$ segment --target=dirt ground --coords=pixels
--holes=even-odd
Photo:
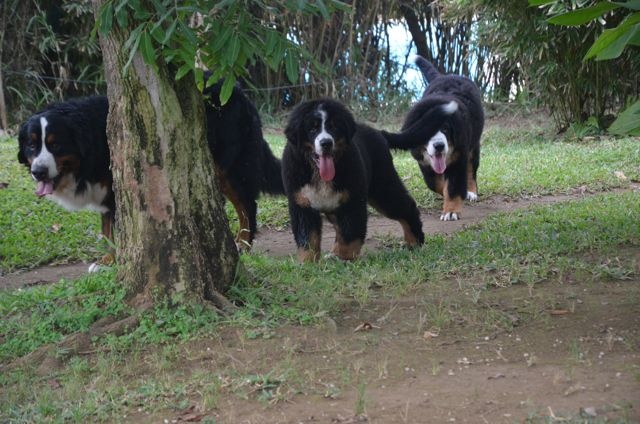
[[[579,293],[579,303],[571,313],[552,315],[546,310],[544,320],[509,333],[470,334],[464,321],[439,334],[420,327],[421,296],[390,301],[380,300],[364,310],[348,305],[339,317],[322,328],[279,328],[271,340],[245,340],[233,331],[214,342],[193,347],[200,352],[189,366],[208,369],[215,375],[218,370],[231,367],[239,374],[256,374],[280,367],[292,367],[306,382],[303,392],[274,404],[258,401],[260,389],[251,385],[247,401],[235,396],[224,396],[211,416],[224,423],[448,423],[523,423],[529,418],[557,417],[559,422],[566,416],[615,420],[624,417],[630,422],[640,422],[640,395],[638,342],[640,334],[639,280],[631,284],[590,287]],[[516,316],[526,313],[513,299],[529,297],[523,288],[498,289],[490,297],[494,307],[510,311]],[[556,299],[559,305],[567,306],[567,295],[572,287],[541,287],[542,295]],[[374,326],[370,331],[353,331],[366,321]],[[152,417],[180,421],[181,414]]]
[[[498,196],[487,199],[481,199],[476,203],[465,202],[462,214],[462,219],[445,223],[439,221],[440,210],[423,211],[421,216],[424,234],[449,234],[479,222],[490,215],[501,212],[507,212],[536,205],[546,205],[585,197],[593,194],[577,188],[574,193],[564,195],[546,196],[539,196],[527,198],[513,199]],[[43,266],[31,270],[2,275],[0,271],[0,289],[6,288],[11,289],[21,287],[25,287],[56,282],[63,278],[68,279],[78,278],[88,270],[89,263],[77,263],[54,266]],[[255,252],[273,256],[280,257],[296,254],[296,248],[290,229],[279,231],[262,228],[258,232],[253,248]],[[396,222],[379,215],[369,216],[367,237],[363,250],[363,254],[383,248],[386,240],[395,239],[400,241],[401,233],[401,226]],[[325,220],[322,237],[322,250],[328,253],[332,246],[335,238],[335,232],[331,225]],[[630,190],[640,191],[640,183],[632,183]]]
[[[346,301],[342,311],[316,327],[288,326],[269,329],[257,337],[248,337],[244,329],[224,328],[216,339],[195,341],[185,346],[175,374],[176,383],[189,381],[191,375],[206,375],[219,386],[214,405],[204,405],[202,393],[190,393],[191,404],[186,409],[147,414],[142,407],[122,418],[127,422],[170,422],[264,423],[476,423],[563,422],[567,416],[584,419],[576,422],[640,422],[640,280],[586,283],[568,275],[562,281],[541,283],[532,288],[520,286],[489,289],[470,305],[469,286],[462,287],[455,280],[438,287],[427,287],[397,300],[375,295],[365,308]],[[461,221],[445,223],[438,221],[438,211],[427,211],[422,216],[425,234],[449,233],[476,223],[493,213],[576,199],[590,195],[579,190],[572,194],[516,200],[501,198],[482,199],[478,204],[465,204]],[[0,277],[0,287],[19,287],[78,277],[87,269],[87,263],[47,268]],[[279,256],[296,254],[291,232],[261,230],[255,245],[256,251]],[[382,248],[390,234],[398,238],[401,229],[394,221],[371,216],[366,251]],[[440,305],[452,320],[443,330],[432,327],[425,319],[427,308]],[[513,322],[515,330],[508,333],[479,322],[478,314],[507,316]],[[640,252],[629,247],[619,254],[640,264]],[[323,237],[323,249],[330,249],[334,235],[327,224]],[[255,381],[245,376],[270,376]]]

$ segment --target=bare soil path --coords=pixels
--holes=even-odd
[[[507,212],[536,205],[544,205],[582,198],[594,194],[578,189],[573,193],[563,195],[543,196],[515,199],[499,196],[483,199],[476,203],[465,202],[461,220],[446,222],[439,221],[439,210],[422,211],[423,231],[427,234],[449,234],[481,221],[490,215],[501,212]],[[75,279],[87,272],[89,264],[83,263],[77,263],[53,266],[45,266],[26,271],[4,275],[0,274],[0,289],[7,288],[9,289],[57,282],[61,279]],[[262,228],[257,235],[253,248],[255,252],[275,256],[296,255],[296,249],[292,234],[289,229],[279,231]],[[384,247],[384,240],[395,239],[400,240],[402,232],[399,223],[378,215],[369,216],[368,227],[368,234],[363,251],[364,255],[368,251],[375,251]],[[335,232],[332,226],[325,221],[323,229],[322,242],[323,251],[329,252],[335,238]],[[632,183],[630,190],[640,191],[640,184]],[[621,189],[615,191],[625,191],[629,189]]]

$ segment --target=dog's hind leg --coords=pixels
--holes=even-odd
[[[101,230],[102,234],[107,240],[109,244],[109,252],[104,255],[98,263],[102,265],[110,265],[115,261],[114,256],[114,240],[113,235],[114,211],[109,211],[101,214]]]
[[[415,201],[409,194],[398,178],[397,184],[392,185],[391,189],[378,194],[376,199],[370,199],[373,207],[385,216],[391,219],[398,221],[402,226],[405,243],[410,249],[424,244],[424,236],[420,214]]]
[[[255,200],[242,198],[238,190],[235,190],[232,184],[225,176],[223,172],[217,169],[221,190],[223,194],[232,204],[238,217],[239,223],[239,229],[235,240],[238,251],[247,251],[251,247],[256,230],[256,215],[257,207]]]

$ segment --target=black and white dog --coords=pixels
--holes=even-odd
[[[29,168],[31,175],[37,182],[36,195],[53,200],[68,210],[90,209],[102,214],[102,234],[113,242],[113,228],[116,209],[106,129],[109,104],[105,95],[54,103],[30,117],[20,128],[18,160]],[[206,89],[204,96],[208,144],[213,154],[215,171],[223,193],[232,203],[239,217],[240,229],[236,240],[239,249],[249,248],[255,235],[257,206],[256,201],[260,193],[284,194],[280,162],[272,153],[262,134],[261,122],[256,108],[239,88],[235,87],[229,101],[222,107],[219,102],[220,82]],[[103,257],[102,262],[109,263],[114,259],[112,254]]]
[[[352,260],[358,256],[365,239],[367,227],[367,202],[388,218],[398,221],[402,227],[406,244],[410,247],[421,245],[425,240],[418,208],[402,182],[393,165],[390,148],[401,148],[406,150],[419,144],[436,133],[445,119],[457,110],[457,103],[449,101],[434,101],[429,112],[415,122],[413,126],[398,134],[380,131],[356,122],[350,111],[340,102],[329,98],[300,103],[292,112],[285,130],[287,141],[282,160],[282,177],[287,195],[292,228],[300,262],[319,260],[321,246],[322,214],[332,223],[336,230],[336,237],[332,253],[344,260]]]
[[[102,218],[102,234],[113,242],[113,225],[115,217],[115,202],[106,132],[108,105],[107,98],[103,96],[95,96],[86,98],[54,103],[32,116],[21,126],[18,138],[19,142],[18,161],[29,167],[32,178],[37,182],[36,194],[41,197],[46,196],[69,210],[89,209],[100,213]],[[103,258],[103,262],[109,262],[113,259],[112,255],[108,255]]]
[[[475,83],[463,76],[440,74],[436,68],[424,58],[415,55],[414,60],[429,84],[421,100],[413,106],[406,117],[403,129],[409,128],[426,113],[432,110],[434,101],[452,101],[457,103],[458,107],[457,111],[446,119],[439,131],[424,144],[411,150],[412,155],[418,163],[428,188],[444,196],[444,204],[440,219],[444,221],[459,220],[464,199],[474,202],[478,199],[477,174],[480,158],[480,140],[484,125],[484,116],[481,93]]]

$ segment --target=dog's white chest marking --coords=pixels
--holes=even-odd
[[[343,193],[335,191],[332,187],[332,182],[320,182],[319,184],[313,185],[307,184],[301,188],[300,193],[308,199],[311,207],[314,209],[322,211],[332,211],[338,208],[341,202],[344,197]]]
[[[72,211],[86,209],[102,213],[108,212],[108,208],[102,204],[107,194],[107,187],[100,184],[87,184],[86,189],[80,194],[76,194],[77,183],[73,175],[65,175],[59,183],[55,191],[48,197],[66,209]]]

